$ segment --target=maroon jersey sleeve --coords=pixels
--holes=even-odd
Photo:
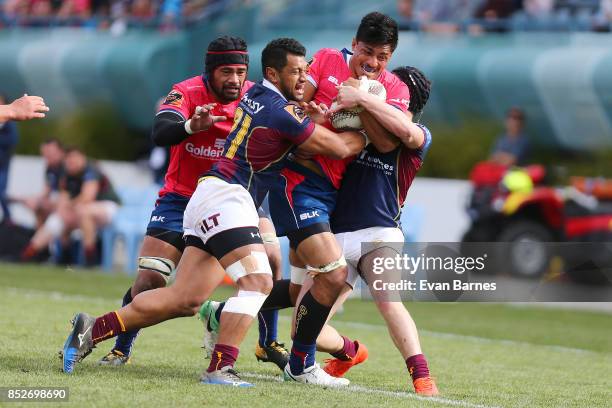
[[[314,131],[315,126],[311,119],[305,114],[301,107],[291,103],[289,103],[273,117],[274,128],[279,130],[281,137],[289,141],[293,144],[298,145],[307,140]]]
[[[188,93],[181,84],[175,84],[170,92],[166,97],[159,109],[158,113],[169,111],[177,113],[185,120],[189,119],[191,116],[192,108],[192,104]]]

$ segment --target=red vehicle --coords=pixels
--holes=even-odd
[[[608,245],[612,240],[612,181],[574,178],[570,186],[557,189],[546,184],[546,169],[540,165],[509,169],[491,162],[483,162],[476,165],[470,175],[473,191],[467,210],[471,220],[470,229],[464,234],[463,242],[506,242],[510,244],[501,246],[504,253],[497,254],[497,261],[501,268],[505,267],[514,274],[525,277],[539,277],[547,270],[553,257],[558,255],[563,261],[565,272],[574,280],[586,283],[608,283],[612,281],[612,244]],[[574,245],[548,244],[569,242]]]

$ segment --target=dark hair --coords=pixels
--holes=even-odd
[[[244,64],[248,66],[249,61],[246,42],[241,37],[226,36],[222,36],[210,42],[205,59],[205,69],[206,75],[210,77],[215,68],[221,65],[232,64]]]
[[[392,72],[394,74],[408,86],[410,95],[409,111],[416,115],[422,111],[429,98],[431,89],[431,82],[422,71],[414,67],[408,66],[395,68]]]
[[[396,21],[390,17],[379,12],[372,12],[363,17],[357,30],[356,39],[358,41],[374,45],[389,45],[392,52],[396,49],[398,42],[398,26]]]
[[[55,144],[60,148],[60,149],[65,150],[65,149],[61,141],[58,139],[54,137],[48,137],[41,143],[42,145]]]
[[[289,54],[306,57],[306,49],[301,43],[294,39],[290,38],[278,38],[268,43],[262,52],[262,71],[265,78],[266,67],[271,67],[280,72],[287,64],[287,55]]]

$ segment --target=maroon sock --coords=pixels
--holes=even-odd
[[[107,339],[114,337],[126,331],[123,323],[115,310],[102,316],[97,318],[92,329],[92,337],[94,344],[96,344]]]
[[[343,348],[337,352],[333,353],[330,353],[332,356],[343,361],[348,361],[355,357],[358,347],[356,342],[352,341],[348,338],[346,336],[342,336],[344,343]]]
[[[426,358],[423,354],[418,354],[410,357],[406,360],[406,364],[409,372],[412,377],[413,381],[419,378],[428,377],[430,376],[429,370]]]
[[[207,370],[209,373],[220,369],[227,366],[233,367],[238,357],[239,349],[235,347],[227,345],[220,344],[216,344],[213,351],[210,364]]]

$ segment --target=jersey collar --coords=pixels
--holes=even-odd
[[[350,58],[353,54],[351,51],[346,48],[344,48],[340,51],[343,55],[343,57],[347,65],[348,66],[350,59]]]
[[[287,100],[284,95],[280,92],[276,86],[266,79],[263,79],[262,81],[262,85],[267,88],[275,92],[283,98],[283,100],[287,101]]]

